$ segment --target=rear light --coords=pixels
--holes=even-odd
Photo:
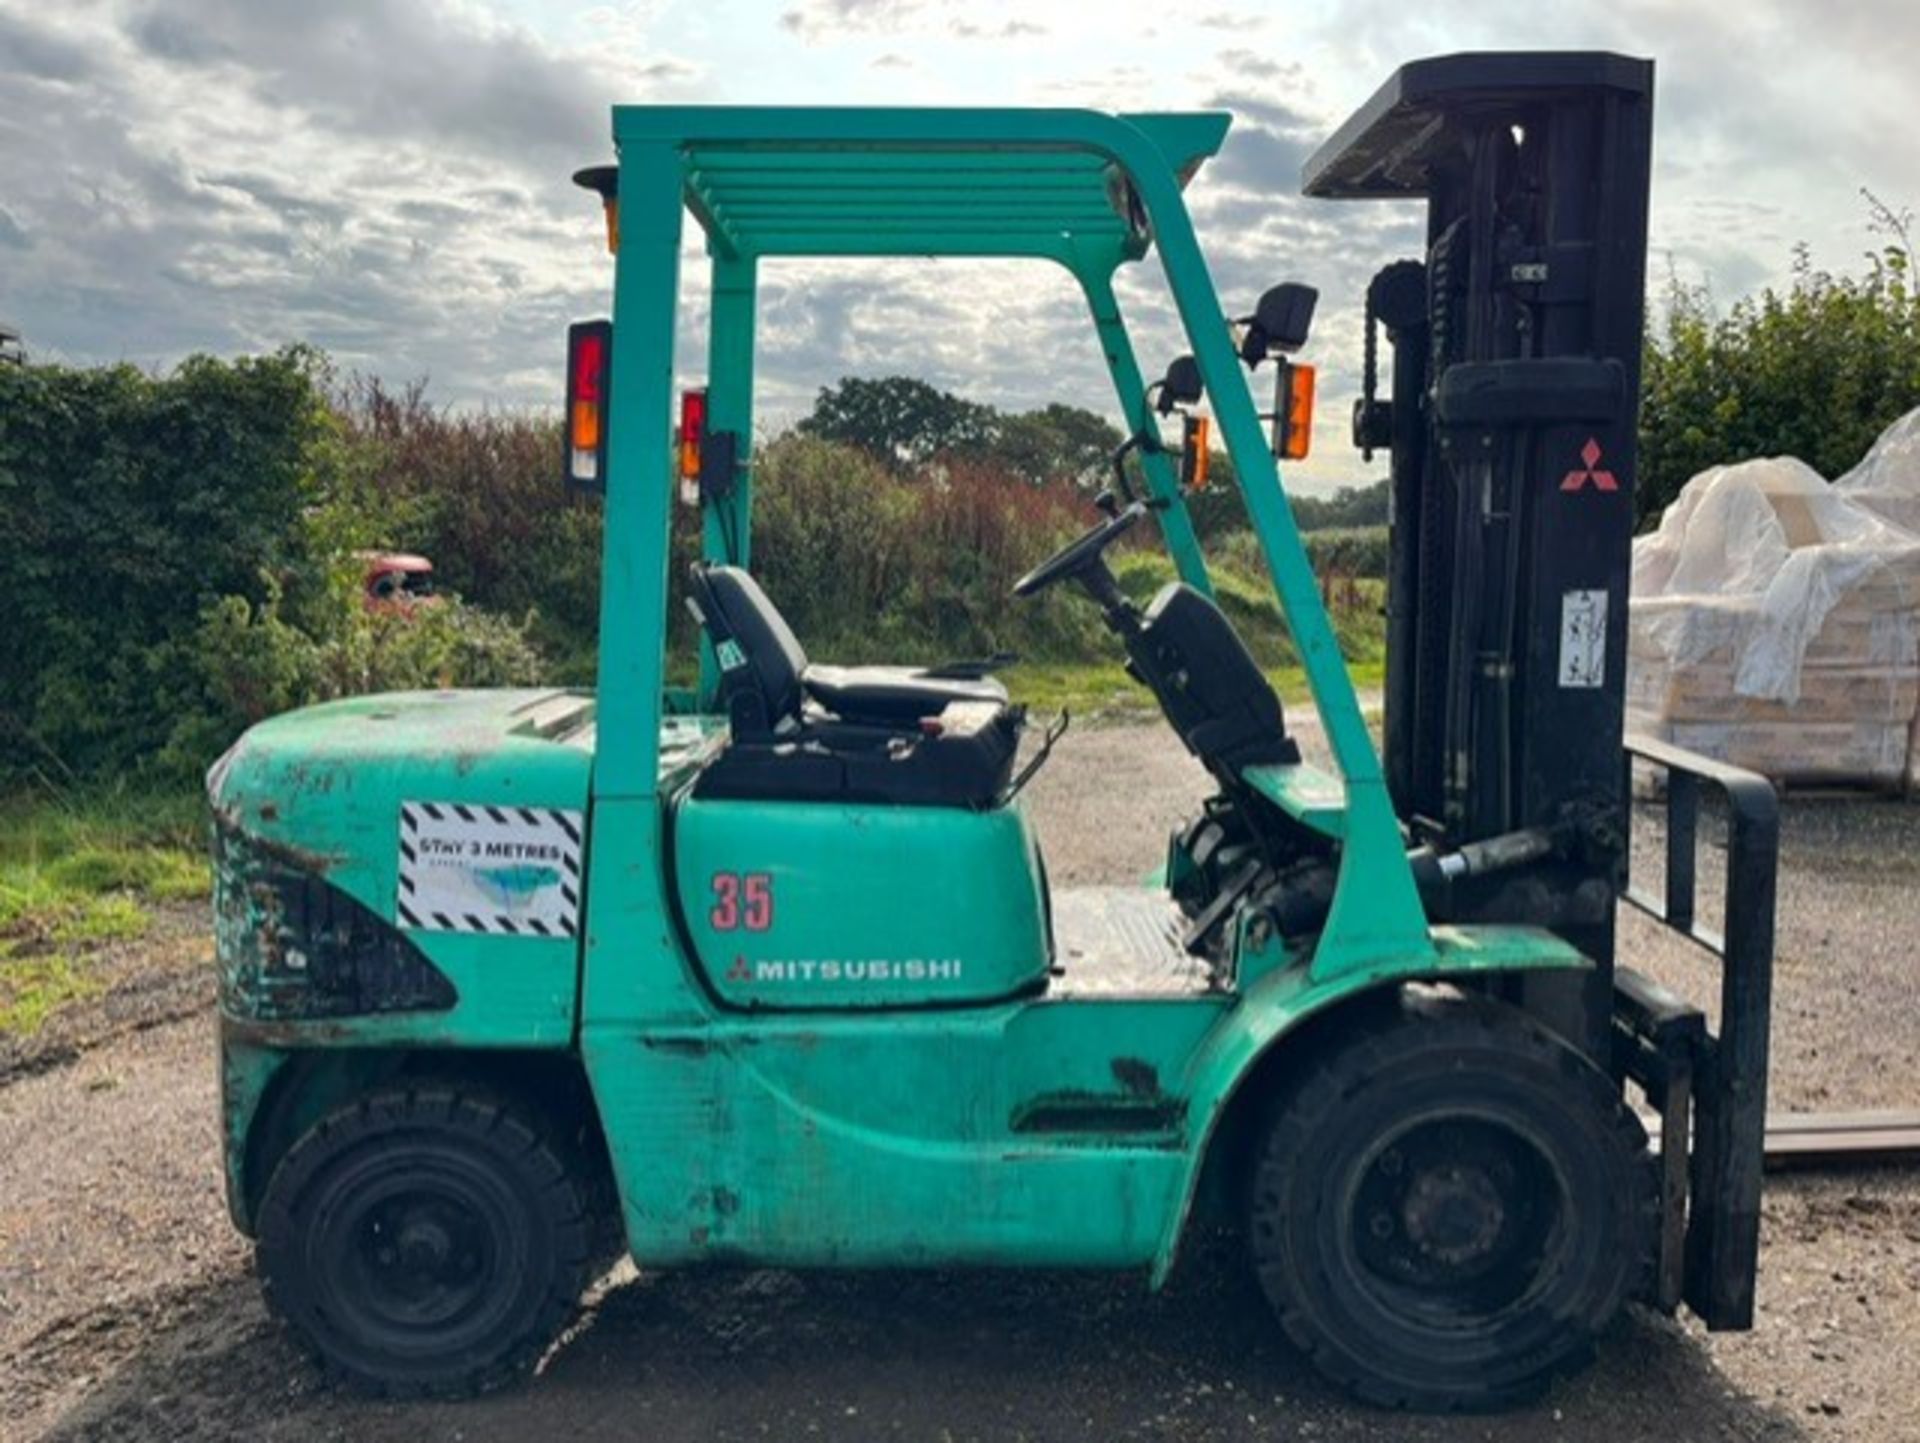
[[[601,493],[605,491],[611,342],[611,321],[598,320],[576,323],[569,327],[568,346],[565,478],[569,487]]]
[[[1185,418],[1183,440],[1181,483],[1184,490],[1199,491],[1206,486],[1210,463],[1210,421],[1206,416],[1189,414]]]
[[[702,453],[706,437],[708,409],[708,394],[705,388],[690,388],[682,393],[679,430],[677,441],[677,472],[680,484],[680,495],[683,502],[697,505],[701,498]]]
[[[1315,367],[1303,364],[1284,361],[1278,368],[1273,448],[1276,457],[1286,460],[1306,459],[1310,449],[1315,389]]]

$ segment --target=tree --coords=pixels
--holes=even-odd
[[[1062,481],[1084,489],[1100,486],[1109,472],[1109,458],[1123,439],[1121,432],[1104,418],[1083,408],[1057,403],[1035,410],[1001,418],[989,458],[1020,479],[1036,485]]]
[[[1300,529],[1308,531],[1379,526],[1387,524],[1390,506],[1389,481],[1383,480],[1361,487],[1342,486],[1330,497],[1301,496],[1293,502],[1293,509]]]
[[[820,391],[813,410],[796,428],[804,434],[853,445],[895,467],[919,465],[941,454],[984,452],[996,437],[998,417],[993,408],[963,399],[914,378],[895,376],[876,379],[849,377]]]

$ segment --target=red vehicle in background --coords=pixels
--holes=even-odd
[[[355,554],[365,564],[363,590],[365,604],[370,611],[410,611],[421,605],[437,604],[439,598],[434,590],[432,563],[425,557],[408,553],[368,551]]]

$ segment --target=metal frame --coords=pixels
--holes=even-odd
[[[1629,736],[1624,747],[1628,785],[1635,758],[1664,769],[1666,826],[1663,890],[1657,894],[1628,884],[1622,900],[1703,948],[1721,963],[1720,1033],[1709,1034],[1699,1013],[1630,969],[1618,969],[1616,1020],[1624,1068],[1662,1111],[1660,1150],[1668,1207],[1659,1260],[1659,1297],[1665,1307],[1683,1299],[1711,1330],[1748,1328],[1752,1321],[1765,1145],[1770,1011],[1779,830],[1777,795],[1763,777],[1649,738]],[[1698,918],[1696,865],[1702,785],[1714,787],[1725,801],[1728,828],[1724,934],[1704,925]],[[1691,1173],[1684,1181],[1691,1206],[1678,1207],[1691,1111]]]

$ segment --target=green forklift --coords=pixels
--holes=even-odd
[[[616,163],[575,177],[602,197],[614,266],[611,316],[569,333],[565,479],[604,498],[605,537],[597,688],[372,695],[292,712],[249,730],[211,770],[227,1196],[275,1309],[336,1375],[386,1395],[449,1394],[495,1387],[534,1366],[606,1262],[794,1268],[1065,1267],[1135,1271],[1158,1288],[1203,1229],[1232,1229],[1285,1332],[1329,1378],[1389,1406],[1477,1409],[1528,1396],[1581,1359],[1629,1300],[1737,1329],[1752,1320],[1773,896],[1773,810],[1765,783],[1668,749],[1636,748],[1669,776],[1664,896],[1628,887],[1630,744],[1620,734],[1653,67],[1605,53],[1448,56],[1405,66],[1307,165],[1309,195],[1426,202],[1427,249],[1374,277],[1356,442],[1391,455],[1394,512],[1384,762],[1342,661],[1277,470],[1309,432],[1311,289],[1286,283],[1231,313],[1216,292],[1182,197],[1228,134],[1227,115],[991,109],[615,108]],[[1062,730],[1029,726],[988,663],[840,667],[812,660],[751,573],[755,287],[765,258],[932,255],[1053,261],[1082,289],[1129,437],[1086,533],[1025,576],[1009,604],[1096,607],[1133,676],[1210,779],[1156,876],[1133,887],[1053,889],[1020,792]],[[1199,410],[1225,444],[1317,709],[1333,769],[1304,762],[1276,694],[1215,602],[1185,500],[1206,451]],[[1649,906],[1724,959],[1717,1022],[1613,957],[1620,901]],[[1115,273],[1156,251],[1191,350],[1147,386],[1115,296]],[[704,637],[698,689],[668,686],[669,532],[677,493],[700,507],[701,555],[685,585]],[[674,404],[679,275],[687,215],[703,234],[712,278],[708,383]],[[1695,921],[1692,853],[1703,788],[1722,792],[1731,845],[1726,935]],[[1115,585],[1109,548],[1157,532],[1179,577],[1141,606]],[[1392,345],[1391,396],[1380,395],[1379,335]]]

